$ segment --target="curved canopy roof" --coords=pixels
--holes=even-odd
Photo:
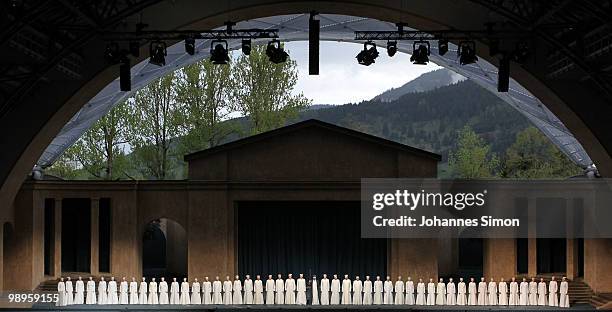
[[[196,48],[199,52],[192,56],[186,53],[182,42],[169,47],[165,66],[161,67],[150,64],[145,60],[132,67],[132,92],[120,92],[118,78],[103,89],[82,108],[63,128],[43,153],[36,165],[48,167],[89,128],[115,105],[130,97],[134,91],[145,86],[151,81],[177,69],[209,57],[210,40],[196,40]],[[449,52],[442,56],[437,54],[437,45],[433,44],[430,60],[439,65],[450,69],[464,76],[492,92],[525,116],[574,162],[584,169],[594,164],[584,149],[562,122],[535,97],[511,78],[509,92],[503,93],[497,92],[497,67],[481,59],[477,63],[463,66],[459,65],[455,45],[449,44]],[[354,42],[354,30],[397,30],[396,26],[392,23],[366,18],[341,15],[320,14],[321,28],[320,39],[330,41]],[[308,40],[308,28],[309,14],[295,14],[263,18],[239,22],[234,29],[249,28],[278,29],[281,41],[299,41]],[[410,53],[412,49],[412,41],[399,41],[398,50],[405,53]],[[230,49],[240,49],[241,40],[228,40]],[[377,42],[381,47],[387,42]],[[264,41],[254,41],[254,43],[267,43]],[[374,65],[371,70],[377,70]]]

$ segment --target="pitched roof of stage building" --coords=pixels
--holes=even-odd
[[[311,128],[317,128],[355,138],[367,142],[390,148],[408,152],[421,156],[431,158],[437,161],[441,161],[441,155],[386,139],[365,133],[318,120],[314,119],[310,119],[283,127],[244,138],[190,154],[184,156],[184,161],[190,161],[211,155],[220,152],[241,147],[246,145],[255,143],[275,137]]]

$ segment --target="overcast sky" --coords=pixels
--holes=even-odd
[[[335,42],[321,42],[320,51],[320,73],[317,77],[308,75],[308,42],[289,42],[284,45],[292,58],[298,62],[299,78],[296,90],[303,92],[305,96],[313,100],[313,104],[339,104],[354,103],[370,99],[388,89],[400,86],[424,73],[440,68],[440,67],[432,63],[428,65],[414,65],[409,61],[410,55],[398,53],[392,58],[388,56],[385,48],[377,48],[380,54],[375,63],[369,66],[359,65],[355,57],[363,46],[359,44]]]

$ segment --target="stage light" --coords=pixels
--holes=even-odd
[[[393,57],[396,54],[397,50],[397,41],[388,41],[387,44],[387,53],[389,57]]]
[[[195,53],[195,39],[191,37],[185,39],[185,51],[190,55],[194,55]]]
[[[438,41],[438,54],[441,56],[445,55],[448,51],[448,39],[441,39],[439,40]]]
[[[119,47],[117,43],[111,43],[106,46],[104,54],[104,57],[107,62],[111,64],[115,64],[119,63],[120,59],[120,54]]]
[[[478,59],[476,55],[475,41],[461,41],[458,47],[457,53],[459,57],[459,63],[462,65],[470,64],[475,63]]]
[[[280,41],[279,41],[275,39],[268,43],[266,50],[266,54],[271,62],[277,64],[281,63],[286,62],[287,59],[289,55],[285,52],[281,45]]]
[[[428,41],[415,41],[413,44],[413,52],[411,58],[410,56],[410,60],[413,64],[422,65],[426,65],[429,61],[430,49],[430,45]]]
[[[243,42],[242,43],[241,48],[244,55],[250,55],[252,47],[252,43],[250,39],[245,39],[241,41]]]
[[[126,56],[128,55],[125,55],[121,57],[120,64],[120,90],[123,91],[131,91],[131,74],[130,72],[131,68],[130,59]]]
[[[214,64],[227,64],[230,60],[228,52],[228,45],[227,41],[223,40],[214,40],[211,42],[210,57],[210,61]]]
[[[374,63],[375,63],[375,59],[378,57],[379,53],[376,48],[376,44],[373,42],[369,41],[364,43],[364,47],[362,51],[360,51],[356,57],[358,61],[359,64],[366,66],[368,66]]]
[[[140,43],[137,41],[130,41],[129,44],[129,52],[132,56],[137,57],[141,56],[140,55]]]
[[[504,55],[500,60],[500,63],[498,71],[498,92],[508,92],[509,88],[510,72],[510,61],[509,57]]]
[[[165,61],[165,56],[167,56],[167,54],[166,43],[161,41],[154,41],[150,43],[150,58],[149,63],[159,66],[163,66],[166,64]]]

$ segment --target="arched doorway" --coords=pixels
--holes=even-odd
[[[163,277],[170,278],[174,277],[179,278],[187,277],[187,237],[185,229],[178,222],[165,218],[160,218],[149,222],[146,226],[143,235],[142,267],[143,277],[150,278],[154,277],[158,278]]]

